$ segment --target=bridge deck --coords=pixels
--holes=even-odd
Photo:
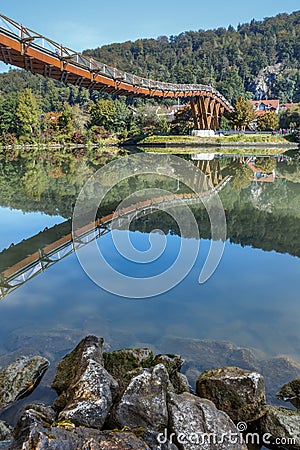
[[[0,15],[0,59],[6,63],[19,67],[28,71],[64,82],[90,89],[122,95],[128,95],[148,97],[160,97],[171,98],[182,97],[187,98],[200,97],[213,99],[223,108],[230,112],[233,108],[223,95],[210,86],[198,84],[172,84],[139,77],[106,65],[63,46],[21,25],[5,16]]]

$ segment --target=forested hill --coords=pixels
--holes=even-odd
[[[239,25],[236,31],[233,27],[204,31],[204,30],[184,32],[176,36],[162,36],[156,39],[143,39],[135,41],[109,45],[93,50],[89,50],[84,53],[101,61],[119,68],[144,76],[165,81],[184,83],[210,83],[218,89],[231,101],[246,91],[250,91],[258,97],[267,97],[279,98],[283,102],[300,102],[300,10],[291,14],[281,14],[273,18],[267,18],[262,22],[253,20],[248,24]],[[260,75],[261,86],[256,78]],[[271,66],[261,74],[260,72]]]
[[[182,83],[197,83],[212,84],[232,102],[240,95],[247,95],[256,99],[263,98],[279,98],[281,102],[300,102],[300,10],[291,14],[281,14],[273,18],[268,18],[261,22],[253,20],[248,24],[239,25],[236,31],[233,27],[204,31],[204,30],[184,32],[177,36],[162,36],[156,39],[143,39],[133,42],[129,41],[124,43],[107,45],[97,49],[84,51],[86,55],[90,55],[102,62],[136,74],[159,80]],[[5,74],[0,74],[0,93],[4,96],[18,92],[28,87],[40,98],[43,111],[60,110],[63,101],[83,106],[98,99],[100,94],[95,92],[89,93],[83,89],[68,86],[27,73],[13,70]]]

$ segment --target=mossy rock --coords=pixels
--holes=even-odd
[[[144,348],[137,348],[135,349],[130,349],[118,350],[111,352],[103,353],[104,365],[105,369],[119,382],[120,387],[124,389],[129,383],[133,376],[137,375],[139,369],[151,367],[154,358],[153,353],[150,349]]]
[[[68,389],[72,381],[76,378],[76,374],[80,366],[85,363],[86,357],[95,359],[96,362],[103,363],[102,356],[102,351],[103,339],[93,336],[88,336],[82,340],[72,352],[66,355],[58,365],[57,368],[57,373],[54,380],[52,384],[52,388],[55,389],[58,394],[62,393]],[[90,348],[94,348],[93,355]],[[87,353],[85,356],[85,351]]]

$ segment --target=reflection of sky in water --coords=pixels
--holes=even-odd
[[[198,285],[198,278],[209,247],[209,241],[201,241],[200,254],[193,269],[184,281],[167,293],[151,299],[135,300],[120,298],[106,292],[95,285],[83,272],[75,255],[68,257],[11,294],[0,305],[0,320],[1,352],[14,349],[15,336],[45,335],[64,330],[77,338],[92,333],[102,336],[113,345],[122,347],[141,344],[159,345],[159,340],[167,335],[230,341],[240,346],[254,347],[264,351],[267,355],[288,354],[300,360],[300,332],[299,328],[300,312],[298,301],[299,260],[288,255],[278,254],[227,243],[222,261],[213,277],[203,285]],[[176,255],[179,237],[167,235],[169,255]],[[133,240],[137,242],[139,249],[148,248],[148,234],[136,233]],[[101,246],[108,255],[111,250],[111,236],[107,235],[101,238]],[[163,258],[152,265],[154,271],[159,270],[165,263]],[[35,348],[39,348],[38,338]]]
[[[36,234],[41,231],[46,227],[50,228],[52,226],[62,222],[65,220],[59,216],[51,216],[37,212],[23,213],[22,211],[14,210],[8,208],[0,207],[0,251],[8,247],[13,243],[15,244]]]

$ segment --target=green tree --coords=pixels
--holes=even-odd
[[[88,116],[82,109],[79,105],[80,104],[76,104],[71,107],[71,116],[72,124],[75,129],[75,130],[84,131],[86,128],[88,121]]]
[[[240,76],[236,67],[227,70],[224,76],[223,80],[217,83],[217,87],[227,99],[230,102],[232,102],[240,96],[245,95],[245,89],[242,78]]]
[[[237,99],[234,106],[235,110],[231,113],[230,118],[230,120],[234,128],[240,130],[245,130],[245,129],[255,118],[255,113],[253,109],[253,107],[250,101],[248,101],[243,97],[241,96],[237,98]]]
[[[109,100],[100,99],[97,103],[92,106],[89,111],[91,116],[90,121],[90,126],[102,126],[109,131],[113,131],[116,118],[116,109],[115,105],[113,101]]]
[[[268,111],[258,117],[257,122],[257,126],[259,131],[273,131],[278,129],[279,127],[279,119],[278,114],[274,111]]]
[[[33,134],[37,129],[40,119],[41,112],[37,101],[36,97],[30,88],[28,88],[19,94],[19,96],[16,111],[17,123],[18,135],[26,135]]]
[[[0,97],[0,133],[15,133],[17,130],[17,121],[16,112],[18,101],[18,96],[14,93],[10,93],[6,96],[3,96],[1,92]]]
[[[300,128],[300,103],[296,103],[298,104],[293,105],[282,113],[280,116],[280,127],[285,128],[291,128],[292,123],[294,128]]]
[[[73,134],[74,130],[72,112],[72,108],[68,103],[64,103],[64,105],[61,114],[59,118],[59,129],[69,137]]]
[[[115,115],[113,119],[113,128],[115,132],[120,133],[124,132],[124,131],[129,129],[132,121],[133,113],[128,107],[125,103],[119,100],[114,101],[115,111]]]

